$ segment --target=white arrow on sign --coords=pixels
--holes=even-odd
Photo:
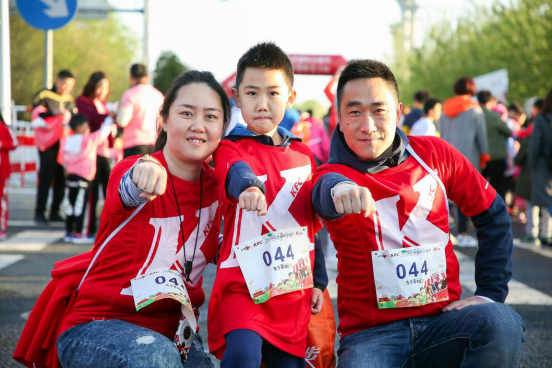
[[[49,7],[43,12],[51,18],[65,18],[69,16],[69,13],[67,7],[66,0],[39,0],[43,3]]]

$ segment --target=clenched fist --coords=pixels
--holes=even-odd
[[[136,164],[133,169],[132,180],[139,189],[143,191],[140,195],[141,198],[151,201],[160,195],[164,194],[166,190],[167,180],[167,172],[163,167],[156,163],[149,161],[143,161]]]
[[[257,211],[257,216],[263,216],[267,214],[267,205],[266,201],[265,196],[262,192],[258,187],[250,187],[242,192],[239,197],[239,204],[240,208],[249,211]]]
[[[363,214],[364,217],[368,217],[376,211],[375,203],[371,194],[367,188],[359,186],[353,183],[345,182],[335,185],[333,192],[333,200],[337,212],[341,214]]]

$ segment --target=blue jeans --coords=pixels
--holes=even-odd
[[[486,303],[467,307],[459,311],[450,311],[434,317],[412,318],[377,326],[343,337],[338,352],[340,368],[377,367],[393,368],[398,367],[477,367],[496,368],[518,367],[525,328],[520,316],[510,307],[501,303]]]
[[[186,364],[182,364],[177,347],[167,337],[149,329],[121,320],[101,320],[78,325],[66,331],[58,338],[57,347],[59,360],[64,368],[106,368],[110,367],[133,368],[150,368],[154,367],[169,368],[196,367],[201,368],[214,367],[211,361],[204,351],[200,336],[196,335],[191,347]]]

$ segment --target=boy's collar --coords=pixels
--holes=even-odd
[[[257,135],[250,131],[244,126],[238,123],[230,132],[224,139],[226,140],[235,141],[245,138],[251,138],[263,144],[271,146],[275,146],[271,136],[264,135]],[[286,147],[291,144],[292,141],[296,141],[301,142],[301,139],[296,137],[286,129],[280,126],[277,127],[277,132],[281,135],[283,139],[282,144],[278,147]]]

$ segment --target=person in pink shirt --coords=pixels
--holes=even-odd
[[[76,100],[76,104],[79,114],[84,115],[88,120],[91,132],[98,131],[108,116],[114,117],[114,113],[108,112],[106,101],[110,91],[110,83],[105,73],[100,70],[91,74],[86,85],[84,86],[82,94]],[[113,140],[110,136],[109,139],[102,142],[98,147],[96,165],[96,174],[91,184],[88,211],[88,221],[87,234],[91,236],[95,235],[97,230],[96,221],[96,210],[99,194],[99,187],[102,187],[105,199],[111,168],[111,153],[110,148],[113,144]]]
[[[157,136],[157,121],[160,108],[163,102],[163,94],[148,83],[149,79],[146,68],[143,64],[133,64],[130,70],[130,80],[132,87],[125,92],[122,97],[117,116],[117,123],[123,130],[123,150],[125,158],[134,155],[143,155],[151,153]]]
[[[90,186],[96,174],[96,164],[98,147],[102,145],[111,134],[113,121],[111,117],[107,117],[99,130],[91,133],[88,120],[84,115],[76,114],[72,116],[69,124],[73,134],[67,137],[62,149],[62,162],[66,169],[67,173],[66,189],[67,193],[66,220],[66,234],[64,238],[65,242],[72,242],[76,244],[90,244],[94,243],[94,238],[86,236],[83,232],[84,219],[87,205]]]

